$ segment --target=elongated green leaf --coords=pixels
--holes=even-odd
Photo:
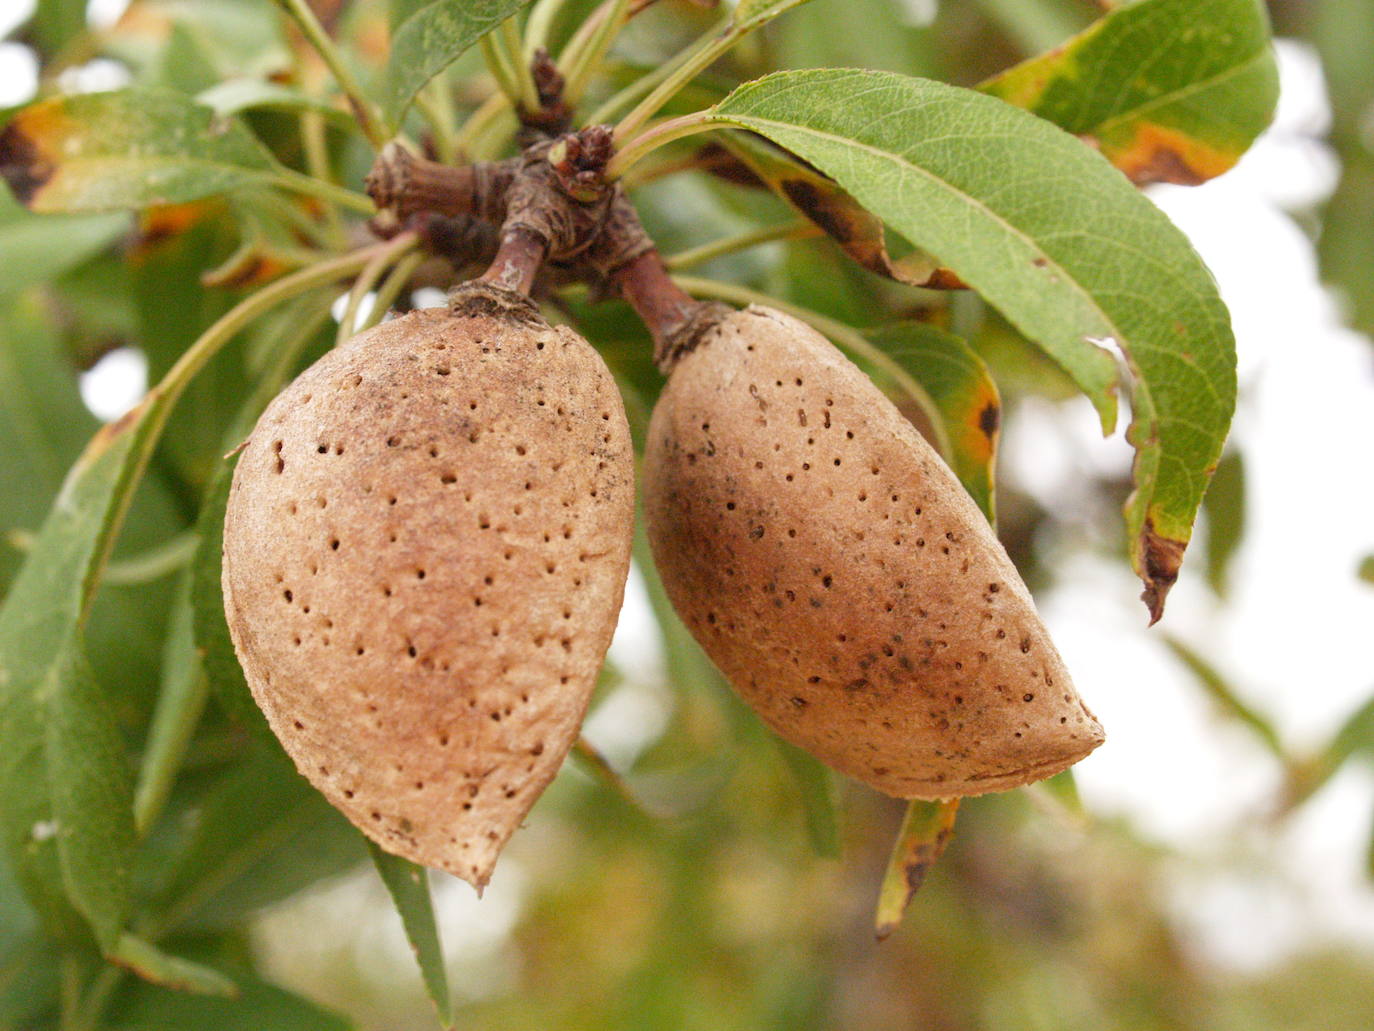
[[[1374,759],[1374,697],[1370,697],[1350,714],[1327,743],[1306,763],[1290,768],[1290,783],[1287,802],[1289,806],[1299,805],[1318,791],[1335,775],[1348,760],[1359,754],[1368,759]]]
[[[984,363],[961,338],[930,325],[907,323],[889,327],[867,334],[877,345],[902,364],[924,388],[944,421],[949,448],[948,463],[990,522],[995,525],[994,475],[1002,412],[1000,395]]]
[[[243,126],[173,90],[131,89],[116,92],[57,97],[31,105],[16,115],[0,133],[0,171],[17,198],[34,212],[97,212],[179,203],[223,192],[248,183],[268,181],[277,167],[269,154]]]
[[[1363,754],[1374,759],[1374,697],[1361,705],[1346,719],[1332,739],[1325,753],[1328,764],[1333,768],[1339,767],[1346,759],[1356,754]]]
[[[1321,55],[1332,117],[1329,139],[1340,160],[1342,178],[1323,210],[1318,247],[1323,279],[1339,289],[1347,305],[1350,324],[1359,331],[1374,337],[1374,279],[1368,272],[1374,265],[1374,197],[1374,149],[1371,145],[1371,112],[1374,108],[1374,62],[1368,57],[1374,50],[1374,0],[1326,0],[1312,10],[1311,37]]]
[[[135,837],[132,815],[132,795],[122,742],[105,700],[95,683],[77,641],[64,648],[40,689],[44,697],[38,706],[47,719],[44,740],[52,823],[63,882],[69,899],[89,921],[101,946],[107,949],[117,940],[130,907],[130,878]]]
[[[834,772],[807,753],[780,738],[774,739],[799,789],[808,836],[816,854],[830,858],[838,857],[841,850],[838,808],[838,790]]]
[[[0,829],[27,892],[46,913],[61,911],[56,902],[64,892],[92,925],[106,948],[113,944],[127,896],[128,853],[132,850],[133,828],[127,775],[110,708],[85,671],[81,637],[99,578],[139,480],[174,403],[196,372],[248,322],[281,301],[357,271],[375,251],[363,250],[281,280],[247,300],[205,332],[161,382],[130,412],[99,430],[74,465],[0,611],[0,779]]]
[[[1175,581],[1196,512],[1229,426],[1235,403],[1235,355],[1229,319],[1210,274],[1180,231],[1099,156],[1060,129],[979,93],[890,73],[820,70],[779,73],[742,86],[712,111],[711,120],[759,132],[813,164],[896,230],[953,269],[1064,367],[1097,406],[1107,431],[1115,424],[1116,368],[1107,346],[1120,347],[1131,373],[1133,420],[1127,437],[1136,449],[1135,489],[1124,510],[1136,567],[1153,620],[1162,614],[1165,594]]]
[[[235,460],[222,457],[246,439],[267,403],[278,392],[307,349],[322,342],[321,331],[328,322],[330,297],[319,295],[304,297],[279,313],[279,317],[265,324],[256,343],[271,357],[250,394],[222,436],[219,455],[205,490],[196,529],[198,541],[192,560],[192,582],[193,634],[214,698],[231,718],[258,734],[268,736],[272,733],[253,699],[234,650],[225,616],[221,583],[223,526]]]
[[[95,571],[107,555],[113,530],[129,500],[129,484],[142,435],[144,406],[98,433],[70,475],[0,613],[0,708],[7,716],[0,724],[0,812],[8,847],[28,891],[49,898],[63,892],[91,923],[105,948],[113,945],[127,907],[129,859],[133,842],[131,802],[123,752],[108,708],[93,685],[82,650],[82,627],[89,608]]]
[[[321,114],[340,125],[355,125],[355,120],[348,113],[319,98],[261,79],[238,78],[226,80],[198,93],[195,98],[196,102],[212,109],[221,117],[231,117],[250,110],[265,109],[299,112],[313,112]]]
[[[14,295],[27,288],[51,281],[96,255],[122,236],[129,227],[128,216],[117,214],[62,216],[36,216],[26,211],[0,190],[0,267],[6,271],[0,279],[0,298]]]
[[[1277,66],[1269,42],[1268,18],[1261,0],[1142,0],[1116,9],[1062,46],[1019,65],[980,85],[982,90],[1031,111],[1069,131],[1090,138],[1112,162],[1138,184],[1162,181],[1187,184],[1200,183],[1229,169],[1271,120],[1278,94]]]
[[[18,568],[19,552],[10,544],[15,531],[32,532],[40,525],[53,498],[60,487],[64,474],[98,423],[81,402],[73,371],[47,311],[35,297],[0,304],[0,438],[7,442],[0,450],[0,481],[5,484],[0,500],[0,595]]]
[[[112,1031],[252,1031],[350,1031],[356,1024],[305,999],[255,978],[249,972],[234,972],[233,979],[240,992],[232,999],[170,990],[147,983],[132,982],[129,990],[119,996],[102,1028]]]
[[[157,928],[160,932],[190,923],[198,927],[218,927],[241,919],[245,913],[296,892],[318,878],[334,874],[363,860],[362,836],[299,775],[274,740],[249,748],[243,762],[214,787],[200,806],[197,822],[166,865],[162,884],[156,894]]]
[[[146,981],[164,987],[201,994],[232,998],[238,995],[238,988],[234,981],[216,970],[164,952],[148,941],[128,933],[120,937],[109,957],[114,962],[130,970]]]
[[[1229,577],[1230,565],[1242,541],[1246,525],[1246,475],[1241,451],[1231,451],[1221,459],[1203,501],[1203,509],[1208,519],[1207,553],[1207,578],[1209,585],[1218,595],[1225,596]]]
[[[1087,815],[1076,780],[1074,772],[1071,767],[1032,786],[1030,790],[1040,790],[1054,802],[1062,813],[1070,818],[1074,823],[1081,824],[1086,821]]]
[[[407,938],[416,956],[426,990],[444,1027],[452,1027],[453,1015],[442,948],[434,915],[426,868],[385,852],[369,840],[368,847],[377,871],[387,888],[403,924]]]
[[[194,560],[192,595],[194,639],[201,653],[210,689],[217,703],[230,718],[261,735],[271,734],[265,718],[253,700],[230,637],[225,616],[221,583],[223,526],[232,477],[232,466],[225,462],[225,467],[217,471],[206,493],[197,525],[200,540]]]
[[[735,7],[733,22],[735,28],[746,31],[751,30],[775,18],[786,11],[809,1],[807,0],[739,0]]]
[[[185,754],[204,709],[207,693],[206,680],[192,636],[191,577],[184,574],[174,602],[163,652],[161,684],[139,771],[133,806],[136,830],[143,836],[161,811],[170,793]]]
[[[55,1010],[60,980],[60,950],[57,944],[33,931],[27,930],[0,949],[0,1027],[9,1029],[50,1027],[40,1019],[45,1010]]]
[[[220,78],[212,57],[212,47],[209,41],[196,34],[183,22],[174,21],[166,41],[147,70],[141,84],[174,90],[180,93],[192,95],[215,84]]]
[[[398,124],[419,90],[483,36],[528,4],[529,0],[433,0],[418,8],[396,29],[382,86],[382,108],[393,125]]]
[[[1026,54],[1056,46],[1085,27],[1092,13],[1088,5],[1076,0],[977,0],[978,5],[995,24]],[[1106,0],[1099,6],[1110,7],[1115,0]]]
[[[1175,637],[1166,636],[1165,643],[1175,655],[1193,674],[1199,684],[1224,713],[1249,727],[1275,756],[1283,758],[1285,752],[1280,736],[1272,721],[1247,703],[1219,670],[1194,649]]]
[[[951,836],[959,805],[959,799],[944,801],[909,801],[902,825],[892,851],[880,891],[875,921],[875,931],[879,939],[886,938],[899,925],[906,910],[930,869],[942,854]]]
[[[1369,227],[1374,224],[1374,154],[1360,136],[1353,134],[1337,140],[1342,163],[1342,175],[1336,190],[1323,209],[1321,234],[1318,244],[1323,279],[1339,290],[1346,307],[1347,322],[1356,330],[1374,336],[1374,277],[1369,276],[1369,269],[1374,266],[1374,234]]]

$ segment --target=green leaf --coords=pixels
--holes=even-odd
[[[444,1027],[452,1027],[453,1015],[442,948],[433,910],[427,870],[403,858],[389,854],[369,840],[368,847],[377,870],[391,896],[417,960],[427,992]]]
[[[131,802],[122,747],[109,708],[90,676],[83,651],[82,628],[89,610],[95,574],[109,552],[114,529],[127,506],[145,420],[139,420],[146,405],[98,433],[70,474],[0,613],[0,708],[7,716],[0,724],[0,794],[6,842],[28,891],[51,897],[59,886],[93,926],[104,948],[114,944],[127,908],[129,859],[133,843]]]
[[[28,288],[49,282],[80,265],[118,240],[129,228],[129,217],[119,214],[56,216],[37,216],[26,211],[5,192],[0,190],[0,267],[6,271],[0,279],[0,298],[12,296]]]
[[[33,35],[46,56],[54,56],[71,44],[86,31],[88,0],[39,0],[34,13]]]
[[[1084,9],[1089,6],[1077,0],[978,0],[978,6],[982,8],[988,18],[1023,52],[1033,52],[1055,46],[1082,29],[1091,16],[1091,12]],[[1099,6],[1110,7],[1116,0],[1104,0]]]
[[[1369,269],[1374,266],[1374,234],[1369,227],[1374,224],[1374,154],[1362,138],[1337,139],[1343,170],[1337,188],[1322,210],[1322,225],[1318,249],[1323,279],[1338,290],[1345,305],[1346,320],[1353,329],[1374,336],[1374,277],[1369,276]]]
[[[174,21],[165,44],[157,51],[153,65],[149,68],[142,85],[171,89],[184,94],[194,94],[213,85],[220,77],[214,65],[210,42],[195,34],[184,22]]]
[[[0,830],[27,891],[41,910],[60,919],[58,899],[63,890],[96,930],[103,946],[112,946],[127,896],[128,854],[132,847],[133,825],[124,759],[110,707],[87,674],[81,639],[99,578],[136,487],[173,405],[192,378],[243,326],[281,301],[359,270],[376,251],[364,249],[292,275],[255,294],[207,330],[138,406],[97,432],[71,470],[0,612],[0,777]]]
[[[889,73],[818,70],[778,73],[740,87],[710,113],[710,121],[758,131],[817,167],[914,244],[929,251],[977,290],[1064,367],[1097,406],[1106,431],[1115,424],[1116,367],[1106,345],[1120,346],[1131,373],[1133,419],[1127,438],[1136,449],[1135,488],[1124,510],[1136,568],[1153,621],[1162,615],[1165,594],[1175,581],[1199,504],[1230,424],[1235,402],[1235,354],[1229,319],[1210,274],[1181,232],[1098,154],[1044,121],[976,92]]]
[[[1246,521],[1246,480],[1245,467],[1241,452],[1232,450],[1221,459],[1203,501],[1203,509],[1207,517],[1207,580],[1212,589],[1220,596],[1225,596],[1230,565],[1243,538]]]
[[[207,691],[206,680],[192,635],[191,576],[183,576],[174,603],[163,654],[161,684],[140,767],[133,805],[135,825],[140,836],[145,835],[166,802],[204,709]]]
[[[531,0],[433,0],[416,9],[395,31],[381,89],[382,108],[392,125],[398,125],[417,93],[436,75],[442,71],[478,40],[528,4]]]
[[[829,768],[805,752],[780,738],[774,738],[800,792],[803,812],[809,839],[817,855],[829,858],[839,857],[841,849],[838,809],[838,790],[835,775]]]
[[[239,663],[226,622],[221,582],[223,528],[235,459],[222,457],[248,437],[260,414],[302,358],[302,353],[323,342],[332,296],[306,296],[283,310],[276,319],[266,321],[256,341],[270,357],[265,368],[259,370],[256,384],[227,428],[213,427],[222,434],[217,459],[205,488],[196,530],[199,542],[192,558],[192,583],[193,633],[213,695],[227,716],[260,735],[272,735],[265,719],[253,699]]]
[[[984,362],[958,337],[933,326],[907,322],[865,334],[911,373],[926,391],[944,423],[949,465],[991,524],[995,525],[994,477],[1002,408],[999,392]]]
[[[114,1031],[255,1031],[349,1031],[356,1026],[353,1022],[298,996],[257,979],[245,971],[234,973],[234,980],[239,990],[238,996],[232,999],[174,991],[145,983],[135,982],[119,996],[102,1026]]]
[[[298,891],[321,877],[334,874],[359,862],[364,854],[361,835],[303,779],[274,740],[253,746],[235,770],[220,780],[199,806],[197,821],[166,866],[163,882],[155,897],[155,928],[161,933],[186,924],[215,928],[242,920],[244,914]]]
[[[246,128],[177,92],[157,89],[130,89],[116,92],[57,97],[26,107],[0,133],[0,171],[21,203],[36,212],[98,212],[187,202],[252,183],[269,181],[278,166]]]
[[[1289,806],[1299,805],[1321,789],[1352,756],[1361,755],[1368,759],[1374,759],[1374,697],[1370,697],[1350,714],[1331,738],[1308,762],[1290,768]]]
[[[1277,67],[1270,44],[1267,13],[1261,0],[1144,0],[1118,8],[1060,47],[1018,65],[982,84],[979,88],[1089,139],[1137,184],[1163,181],[1186,184],[1200,183],[1230,169],[1271,120],[1278,95]]]
[[[1249,705],[1221,673],[1198,652],[1177,638],[1166,636],[1165,643],[1174,654],[1193,674],[1199,684],[1224,713],[1238,720],[1250,728],[1273,755],[1283,760],[1285,752],[1280,736],[1272,721]]]
[[[304,94],[296,90],[260,79],[239,78],[226,80],[198,93],[195,99],[197,103],[213,109],[221,118],[231,117],[250,110],[265,109],[293,112],[313,112],[323,115],[341,126],[356,124],[351,115],[319,98]]]
[[[127,933],[122,935],[109,955],[110,960],[130,970],[146,981],[163,987],[200,994],[232,998],[238,996],[238,987],[233,980],[213,969],[191,961],[165,953],[146,940]]]
[[[880,891],[875,921],[876,934],[880,940],[887,937],[899,925],[906,910],[930,869],[943,852],[952,834],[960,799],[943,801],[914,800],[908,802],[902,825],[890,856]]]
[[[116,942],[130,908],[130,885],[135,836],[132,814],[132,796],[122,741],[105,699],[96,685],[77,642],[73,642],[60,653],[59,663],[49,670],[38,707],[46,719],[44,742],[52,821],[62,878],[68,898],[90,923],[103,950]]]
[[[786,11],[807,2],[807,0],[739,0],[735,7],[733,25],[737,31],[749,31],[770,21]]]
[[[1357,575],[1359,579],[1367,583],[1374,584],[1374,554],[1364,556],[1359,565],[1357,571]]]
[[[1324,753],[1326,763],[1334,770],[1352,755],[1361,754],[1374,758],[1374,697],[1361,705],[1346,719],[1332,739]]]
[[[223,526],[232,479],[232,465],[226,462],[215,474],[206,492],[197,526],[199,544],[193,562],[192,606],[194,639],[201,654],[210,689],[217,703],[230,718],[261,736],[271,734],[265,718],[253,699],[235,652],[226,621],[221,583]]]
[[[31,931],[26,931],[0,950],[0,1028],[11,1029],[41,1028],[51,1026],[39,1019],[46,1010],[56,1011],[59,991],[61,950],[56,943]]]
[[[19,553],[12,547],[10,535],[21,530],[29,533],[41,523],[70,463],[76,458],[97,423],[81,401],[75,375],[49,314],[36,296],[20,301],[0,302],[0,437],[7,445],[0,448],[0,480],[6,487],[0,494],[0,583],[1,594],[17,570]]]
[[[1074,771],[1070,767],[1030,787],[1040,790],[1062,809],[1060,810],[1077,823],[1084,823],[1088,816],[1081,797]]]
[[[912,7],[887,0],[845,0],[841,3],[829,2],[809,5],[770,28],[769,51],[776,56],[776,67],[864,67],[936,76],[940,69],[940,34],[916,22],[911,16]]]

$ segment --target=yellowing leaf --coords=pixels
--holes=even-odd
[[[1136,184],[1158,182],[1197,184],[1229,170],[1271,120],[1278,93],[1277,69],[1270,44],[1267,14],[1260,0],[1145,0],[1119,7],[1060,47],[1024,62],[983,83],[979,88],[1088,139]]]

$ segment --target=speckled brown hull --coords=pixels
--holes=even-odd
[[[944,463],[872,383],[816,331],[772,309],[754,307],[728,317],[677,364],[653,415],[644,466],[646,511],[655,560],[674,606],[718,667],[772,728],[825,762],[887,794],[909,798],[947,798],[1003,790],[1051,776],[1084,757],[1104,739],[1100,726],[1079,698],[1022,582],[981,514]]]
[[[475,318],[426,309],[380,325],[324,357],[296,380],[264,413],[236,468],[225,529],[224,587],[228,624],[254,696],[301,772],[358,826],[385,849],[484,885],[500,849],[555,773],[576,737],[617,618],[629,564],[633,511],[633,455],[622,405],[611,377],[596,352],[574,332],[550,328],[517,306],[522,321],[502,314],[498,306]]]

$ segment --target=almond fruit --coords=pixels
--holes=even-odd
[[[1084,757],[1104,739],[1100,725],[1081,702],[1019,576],[982,515],[943,461],[868,378],[809,326],[770,308],[752,307],[720,319],[685,345],[652,416],[644,467],[646,516],[655,561],[674,606],[715,664],[776,732],[835,768],[885,793],[904,798],[950,798],[1013,788],[1057,773]]]
[[[229,628],[253,694],[297,767],[343,813],[384,849],[484,886],[501,848],[554,775],[576,737],[617,619],[629,565],[633,512],[633,452],[622,403],[606,365],[584,339],[565,327],[551,328],[520,295],[475,283],[456,292],[452,309],[419,310],[366,331],[319,360],[276,398],[259,420],[235,470],[225,527],[223,587]]]

